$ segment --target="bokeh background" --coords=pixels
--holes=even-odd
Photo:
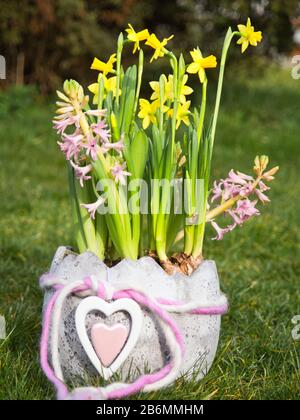
[[[160,36],[176,35],[170,46],[175,52],[182,51],[188,61],[190,49],[198,45],[206,54],[213,53],[220,57],[223,37],[229,24],[233,27],[251,17],[256,29],[263,31],[263,42],[256,48],[250,48],[242,55],[238,46],[232,45],[229,56],[213,160],[212,180],[224,177],[232,167],[249,174],[255,154],[268,154],[272,164],[281,166],[270,193],[271,203],[261,209],[262,215],[226,236],[222,242],[210,241],[214,233],[208,229],[205,241],[205,257],[216,261],[223,289],[230,299],[230,311],[223,319],[219,350],[212,369],[200,383],[182,378],[167,390],[140,397],[151,399],[300,399],[300,342],[292,337],[292,318],[300,312],[300,228],[299,138],[300,124],[300,80],[291,77],[292,58],[300,52],[300,2],[293,0],[255,1],[233,0],[150,0],[46,0],[8,1],[0,0],[0,54],[6,58],[6,79],[0,79],[0,314],[6,318],[7,338],[0,341],[0,399],[35,399],[54,398],[53,390],[40,370],[38,358],[38,347],[41,325],[42,293],[38,286],[38,277],[47,270],[58,245],[72,245],[66,165],[56,143],[58,139],[51,126],[55,105],[54,93],[65,78],[76,78],[84,85],[94,81],[97,75],[89,67],[94,56],[104,60],[115,50],[117,35],[129,22],[138,29],[146,27]],[[162,59],[146,67],[145,80],[154,80],[167,63]],[[208,115],[215,98],[215,86],[218,70],[209,70]],[[126,49],[125,66],[135,60],[130,48]],[[195,102],[200,86],[194,77]],[[145,48],[147,63],[152,51]],[[147,83],[143,91],[147,95]]]
[[[115,48],[117,34],[126,27],[129,21],[136,28],[146,27],[155,32],[159,38],[174,34],[173,48],[177,51],[188,51],[198,44],[205,51],[211,51],[217,53],[220,49],[220,43],[226,28],[230,25],[234,26],[250,16],[257,27],[262,29],[266,35],[262,46],[249,54],[275,58],[282,54],[290,54],[297,46],[295,32],[300,22],[296,20],[299,13],[299,0],[249,0],[150,0],[25,0],[0,1],[0,50],[7,60],[7,77],[6,84],[21,83],[30,83],[37,84],[42,92],[50,92],[63,79],[72,77],[84,81],[90,78],[86,68],[93,56],[107,57]],[[147,47],[149,57],[151,52]]]

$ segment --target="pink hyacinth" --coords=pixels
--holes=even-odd
[[[57,142],[60,147],[61,151],[65,154],[66,159],[69,160],[74,157],[75,161],[76,161],[80,152],[82,148],[82,141],[83,137],[82,135],[75,132],[71,135],[63,134],[62,138],[62,142]]]
[[[124,148],[124,134],[122,134],[120,140],[117,142],[112,143],[108,142],[103,144],[102,147],[103,152],[105,153],[109,151],[110,150],[115,150],[121,155]]]
[[[83,186],[84,181],[91,179],[91,177],[90,175],[86,175],[91,171],[92,171],[93,167],[91,164],[81,167],[77,165],[72,161],[70,161],[70,162],[72,166],[75,170],[75,174],[78,179],[81,186],[82,188]]]
[[[232,218],[234,222],[234,225],[240,225],[242,224],[251,217],[260,215],[260,214],[259,210],[255,207],[257,203],[257,200],[253,201],[251,201],[248,199],[243,199],[245,200],[241,200],[237,201],[236,207],[233,209],[228,210],[227,212]]]
[[[89,110],[85,111],[86,116],[87,115],[92,116],[102,117],[106,115],[106,109],[97,109],[95,110]]]
[[[242,225],[245,221],[254,216],[258,216],[261,212],[256,208],[257,200],[252,201],[248,198],[251,194],[255,194],[259,200],[263,203],[270,201],[268,197],[263,193],[269,189],[261,180],[257,184],[253,177],[242,173],[231,170],[226,179],[223,179],[219,182],[214,182],[214,186],[212,190],[212,194],[211,203],[220,200],[220,205],[225,202],[236,197],[237,201],[229,209],[225,210],[225,214],[228,214],[232,219],[233,223],[224,228],[219,227],[216,222],[212,220],[211,223],[218,235],[212,239],[219,240],[223,238],[224,234],[229,232],[239,225]]]
[[[214,202],[219,199],[225,201],[238,195],[246,199],[250,194],[255,193],[261,202],[265,202],[269,201],[268,197],[262,192],[270,189],[261,181],[259,182],[257,187],[253,189],[254,179],[252,176],[249,176],[240,172],[235,173],[232,169],[228,175],[227,179],[221,179],[220,182],[214,182],[214,187],[212,190],[212,195],[211,202]]]
[[[248,182],[250,181],[252,182],[254,180],[252,176],[247,175],[238,171],[235,173],[233,169],[231,169],[228,175],[228,181],[231,181],[238,184],[244,185]]]
[[[126,167],[126,162],[122,163],[124,164],[116,163],[111,169],[111,171],[114,177],[116,182],[118,183],[118,182],[122,185],[126,185],[126,177],[131,175],[132,174],[124,170]]]
[[[95,134],[100,136],[101,141],[105,143],[109,142],[110,134],[110,132],[108,128],[107,129],[107,124],[102,120],[99,121],[99,122],[91,124],[91,127],[93,131]]]
[[[95,216],[96,212],[101,205],[105,202],[105,199],[101,197],[99,197],[96,202],[88,204],[80,204],[80,206],[86,209],[89,213],[92,219],[95,219]]]
[[[79,123],[80,115],[75,116],[69,113],[68,113],[55,117],[55,120],[53,120],[53,127],[59,134],[63,134],[67,128],[68,127],[75,124],[75,128],[79,128]]]
[[[212,221],[211,220],[211,224],[215,230],[217,234],[217,236],[211,239],[214,240],[222,240],[224,235],[233,229],[233,225],[229,226],[228,226],[225,228],[221,228],[216,222]]]
[[[87,139],[87,142],[83,144],[83,146],[86,150],[86,155],[91,157],[94,160],[98,159],[97,158],[97,154],[100,149],[99,145],[97,143],[97,139],[94,137],[90,135],[89,135]]]

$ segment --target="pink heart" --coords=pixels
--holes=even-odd
[[[119,323],[114,325],[111,327],[106,325],[102,323],[97,323],[92,326],[91,331],[91,340],[96,353],[104,367],[107,367],[111,365],[121,351],[125,344],[128,337],[128,330],[125,325]]]

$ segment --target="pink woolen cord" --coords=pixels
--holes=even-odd
[[[53,312],[53,309],[58,298],[66,286],[63,282],[51,275],[46,274],[41,277],[40,282],[42,288],[51,286],[55,291],[48,303],[44,311],[43,324],[40,347],[40,361],[42,369],[50,382],[55,386],[57,393],[57,399],[95,399],[95,394],[99,393],[99,398],[104,396],[107,399],[120,399],[139,392],[148,386],[156,383],[167,377],[175,367],[175,356],[161,369],[155,373],[143,375],[132,383],[128,384],[120,384],[120,388],[109,390],[109,385],[107,391],[103,388],[78,388],[70,392],[63,380],[58,378],[49,362],[49,335]],[[184,306],[183,302],[161,299],[154,299],[139,291],[132,289],[125,289],[112,292],[112,300],[124,298],[128,298],[133,300],[141,306],[150,310],[169,328],[173,335],[180,352],[180,358],[182,359],[184,352],[184,342],[180,331],[176,323],[162,306],[166,307],[171,306],[175,306],[179,309]],[[78,281],[75,287],[71,289],[70,294],[86,293],[95,294],[100,298],[107,300],[107,285],[106,281],[97,281],[97,290],[95,290],[95,282],[91,277],[87,277],[82,280],[82,284],[78,286]],[[217,306],[211,306],[195,308],[187,311],[192,314],[209,315],[217,315],[224,314],[228,309],[228,304],[224,304]],[[47,285],[47,279],[50,281]]]

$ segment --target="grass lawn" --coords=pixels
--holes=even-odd
[[[218,130],[213,165],[213,178],[224,177],[232,167],[250,173],[255,154],[269,154],[272,164],[279,164],[281,168],[270,194],[272,202],[264,208],[262,217],[250,221],[243,229],[237,229],[219,242],[211,241],[212,232],[208,230],[205,246],[205,257],[216,260],[224,292],[229,296],[230,311],[223,319],[218,354],[212,368],[203,381],[190,383],[180,379],[172,388],[140,397],[151,399],[298,399],[300,394],[300,341],[294,341],[291,335],[293,315],[300,314],[300,273],[299,246],[300,184],[299,179],[300,81],[292,80],[288,72],[273,70],[258,78],[236,80],[233,84],[226,84]],[[23,89],[0,97],[0,134],[1,138],[0,169],[0,313],[6,317],[8,338],[0,342],[0,399],[43,399],[54,398],[53,388],[46,380],[39,366],[38,357],[41,320],[42,293],[38,286],[38,278],[46,270],[58,245],[71,243],[71,232],[65,163],[56,145],[57,138],[51,127],[52,109],[40,98],[27,96]]]

